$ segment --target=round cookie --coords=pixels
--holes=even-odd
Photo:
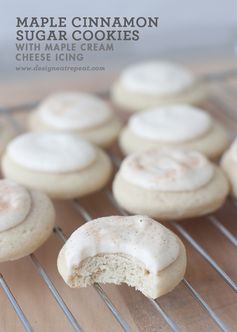
[[[231,146],[224,154],[221,160],[221,165],[229,180],[231,187],[231,192],[234,197],[237,198],[237,139],[235,139]]]
[[[36,189],[45,192],[52,198],[65,199],[69,199],[83,196],[101,189],[108,181],[111,175],[112,167],[111,162],[107,155],[99,148],[94,146],[90,143],[81,139],[78,135],[72,134],[49,132],[42,132],[40,133],[27,133],[17,137],[7,146],[6,152],[2,159],[2,170],[5,177],[12,179],[30,188]]]
[[[50,200],[45,194],[32,190],[28,190],[24,187],[10,180],[0,180],[0,262],[19,259],[33,252],[43,244],[48,238],[51,235],[54,224],[55,216],[54,208]]]
[[[115,141],[121,128],[121,123],[107,103],[93,95],[84,93],[68,92],[67,93],[55,94],[45,99],[34,112],[31,113],[29,117],[29,126],[32,131],[57,131],[74,133],[79,134],[83,138],[103,148],[108,147]]]
[[[59,253],[57,265],[59,272],[67,284],[71,287],[85,287],[97,282],[100,283],[111,283],[118,284],[125,283],[135,288],[140,291],[146,296],[154,299],[171,291],[183,278],[186,267],[186,254],[184,246],[180,239],[172,232],[162,225],[146,216],[137,215],[135,216],[113,216],[96,219],[85,224],[75,231],[70,237]]]
[[[133,65],[123,70],[116,82],[113,85],[111,93],[112,99],[116,105],[125,110],[131,112],[143,110],[150,107],[169,104],[185,103],[196,104],[205,98],[206,94],[206,88],[204,84],[200,84],[190,71],[179,65],[165,61],[151,61]]]
[[[125,155],[135,152],[142,151],[152,148],[160,149],[164,147],[185,148],[196,150],[204,154],[210,159],[214,159],[220,156],[229,144],[229,139],[228,134],[224,127],[211,117],[208,113],[201,109],[190,105],[181,104],[172,105],[154,108],[135,114],[131,116],[127,125],[122,131],[119,138],[120,147]]]
[[[10,127],[9,124],[4,121],[4,119],[1,119],[0,124],[0,157],[1,157],[9,141],[14,138],[16,134],[13,128]]]
[[[121,167],[114,180],[113,185],[113,193],[116,200],[120,206],[131,213],[145,214],[160,220],[176,220],[200,216],[210,213],[218,209],[224,202],[229,190],[228,182],[221,169],[216,166],[209,161],[202,155],[196,151],[164,149],[160,151],[155,149],[133,154],[123,160]]]

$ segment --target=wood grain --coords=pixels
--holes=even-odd
[[[0,270],[17,300],[35,331],[57,332],[74,330],[33,265],[29,256],[18,261],[1,264]],[[56,259],[62,243],[54,233],[50,238],[35,254],[67,305],[85,332],[92,332],[96,331],[113,332],[122,331],[121,327],[112,315],[93,287],[83,289],[73,290],[67,287],[57,272]],[[188,265],[186,278],[204,299],[232,331],[237,331],[236,315],[237,309],[236,294],[209,264],[194,249],[191,245],[184,240],[188,253]],[[60,81],[53,78],[47,80],[23,81],[0,84],[1,92],[1,107],[11,106],[42,98],[47,94],[56,90],[71,89],[75,90],[80,88],[89,91],[106,90],[117,73],[97,77],[93,80],[76,78]],[[104,285],[104,289],[122,316],[127,322],[133,331],[151,332],[171,330],[160,314],[144,296],[125,285],[120,286]],[[160,298],[158,302],[179,327],[181,331],[220,331],[217,326],[182,283],[173,292]],[[236,247],[206,218],[190,220],[181,223],[189,233],[211,256],[233,280],[237,280]],[[228,128],[233,137],[237,132],[237,80],[212,85],[210,96],[203,105]],[[67,237],[80,225],[84,222],[72,202],[55,202],[57,214],[57,224],[61,226]],[[111,205],[104,191],[79,200],[93,218],[118,213]],[[4,293],[0,288],[0,332],[22,331],[23,327]],[[237,210],[229,200],[225,205],[216,215],[224,226],[237,236]],[[236,62],[235,61],[207,62],[192,66],[198,72],[213,71],[231,67]],[[23,109],[20,114],[14,115],[17,120],[25,122],[26,115]]]

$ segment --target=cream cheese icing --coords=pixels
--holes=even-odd
[[[30,210],[31,206],[31,197],[29,192],[23,186],[19,185],[12,181],[8,180],[1,180],[0,183],[0,233],[16,226],[24,221]]]
[[[7,154],[12,161],[21,166],[34,171],[45,172],[57,172],[61,173],[66,172],[71,172],[81,170],[85,168],[94,162],[96,158],[96,150],[92,144],[83,140],[77,135],[62,133],[43,132],[39,133],[27,133],[17,137],[7,146]]]
[[[122,72],[120,79],[121,84],[129,90],[135,92],[148,94],[153,95],[169,95],[176,94],[182,91],[191,86],[194,82],[194,78],[192,74],[186,69],[179,65],[163,61],[149,61],[151,62],[140,63],[129,67]]]
[[[43,122],[54,128],[61,130],[82,130],[98,126],[106,122],[111,118],[112,114],[111,110],[107,104],[107,103],[96,97],[92,95],[84,93],[74,93],[66,93],[56,94],[48,97],[45,101],[41,103],[37,111],[39,115]]]
[[[154,149],[143,152],[132,154],[125,159],[121,165],[120,174],[125,180],[133,184],[146,189],[168,192],[193,191],[207,184],[211,179],[213,177],[214,171],[213,165],[202,155],[198,152],[180,150],[164,149],[160,151]]]
[[[82,260],[103,253],[115,254],[120,253],[126,254],[136,258],[144,263],[147,269],[155,274],[167,267],[177,259],[180,250],[179,243],[175,235],[169,230],[162,225],[148,217],[136,215],[138,216],[119,216],[105,217],[93,220],[83,225],[74,232],[67,241],[65,245],[65,257],[69,276],[72,271],[74,266],[78,266]]]
[[[132,132],[133,132],[137,135],[146,139],[168,142],[179,142],[191,140],[204,134],[212,127],[212,120],[209,114],[198,108],[192,106],[190,105],[181,104],[177,105],[172,105],[155,108],[133,115],[130,119],[128,125]]]
[[[236,164],[237,162],[237,138],[235,138],[235,139],[231,145],[229,152],[232,159]]]

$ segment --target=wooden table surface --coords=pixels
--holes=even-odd
[[[30,257],[26,257],[17,261],[1,264],[0,271],[30,323],[34,331],[57,332],[74,330],[69,321],[55,300],[46,284],[37,271]],[[35,252],[35,256],[52,281],[66,304],[84,331],[93,332],[115,332],[123,330],[119,324],[94,288],[90,287],[83,289],[70,289],[63,281],[57,272],[56,259],[63,242],[53,233],[49,240],[39,249]],[[213,268],[193,247],[189,242],[184,239],[188,254],[188,265],[185,278],[228,327],[230,331],[237,331],[236,315],[237,311],[237,301],[235,292]],[[30,80],[0,83],[0,107],[16,105],[39,99],[54,91],[67,89],[93,91],[106,90],[115,75],[103,74],[103,78],[97,74],[93,80],[78,77],[55,79],[49,75],[47,79]],[[138,292],[126,286],[103,285],[102,287],[132,331],[170,331],[170,328],[160,313],[148,299]],[[219,331],[220,329],[187,288],[183,282],[171,293],[159,298],[157,302],[161,307],[177,325],[181,331]],[[208,218],[202,218],[179,223],[193,237],[226,273],[233,280],[237,280],[237,271],[236,246],[212,224]],[[237,80],[233,79],[226,82],[220,82],[213,84],[208,98],[202,105],[208,110],[228,128],[233,137],[237,132]],[[67,237],[84,221],[72,201],[56,202],[57,222]],[[80,204],[88,211],[92,218],[120,213],[110,203],[104,189],[101,193],[95,194],[80,200]],[[0,288],[0,332],[24,331],[22,325],[13,308],[2,289]],[[215,214],[221,222],[233,235],[237,236],[237,209],[229,199],[223,208]],[[193,65],[193,69],[201,73],[233,67],[236,63],[230,60],[218,62],[211,61]],[[25,113],[21,112],[14,117],[20,121],[25,118]]]

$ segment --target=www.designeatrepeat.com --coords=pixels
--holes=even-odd
[[[48,72],[55,71],[70,71],[74,72],[81,71],[105,71],[105,67],[101,66],[40,66],[36,65],[38,66],[16,66],[16,71],[44,71]]]

